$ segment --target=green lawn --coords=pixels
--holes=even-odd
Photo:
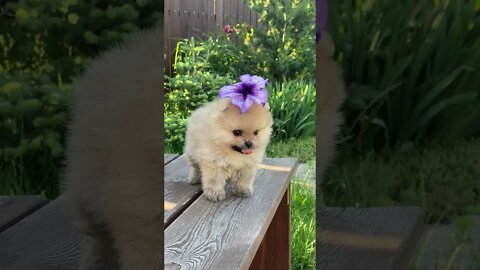
[[[316,206],[315,191],[315,187],[311,181],[310,182],[303,179],[294,179],[291,186],[291,208],[291,230],[292,252],[292,269],[296,270],[305,269],[315,269],[315,238],[316,234],[315,213]]]
[[[348,146],[345,146],[324,180],[323,185],[323,201],[326,205],[343,206],[377,206],[412,205],[422,207],[427,221],[436,221],[441,218],[447,219],[456,215],[480,213],[480,182],[478,178],[480,174],[480,139],[474,140],[463,140],[431,142],[415,149],[364,153],[360,154],[347,150]]]

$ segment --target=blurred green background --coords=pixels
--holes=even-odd
[[[138,29],[151,26],[163,19],[163,1],[150,0],[126,1],[47,0],[41,1],[17,0],[19,1],[1,1],[0,6],[0,194],[44,194],[51,199],[59,194],[59,183],[62,173],[62,165],[64,158],[65,126],[67,122],[75,78],[81,73],[92,58],[97,56],[100,51],[122,40],[130,33]]]

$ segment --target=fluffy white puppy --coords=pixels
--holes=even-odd
[[[104,54],[93,62],[79,81],[76,90],[68,141],[66,197],[71,207],[76,226],[87,238],[80,264],[80,269],[143,269],[163,269],[163,195],[162,110],[161,102],[163,79],[163,32],[157,30],[139,34],[124,46],[119,46]]]
[[[252,187],[258,166],[262,160],[266,148],[269,142],[272,129],[273,120],[268,105],[263,106],[256,103],[245,113],[240,113],[240,109],[231,103],[231,99],[227,98],[211,102],[193,112],[189,119],[186,134],[185,153],[191,166],[191,170],[189,179],[192,184],[201,183],[205,196],[212,201],[219,201],[224,199],[226,195],[225,186],[227,181],[230,181],[233,193],[240,196],[250,196],[253,191]]]
[[[317,179],[321,180],[323,174],[334,154],[335,144],[335,138],[338,133],[343,120],[342,115],[339,110],[345,98],[345,94],[344,85],[340,70],[338,66],[335,62],[332,57],[334,53],[334,46],[329,34],[323,31],[321,40],[317,43],[316,52],[316,67],[317,89],[317,120],[316,124],[317,144],[316,148],[317,154]]]

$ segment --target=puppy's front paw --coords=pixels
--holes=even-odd
[[[199,184],[201,181],[201,174],[199,169],[194,167],[190,169],[190,173],[188,178],[188,182],[191,184]]]
[[[205,197],[210,200],[213,201],[221,201],[225,199],[226,195],[224,188],[218,189],[209,187],[203,189]]]
[[[238,196],[244,197],[248,197],[252,195],[253,191],[253,187],[251,186],[240,186],[236,185],[238,186],[233,187],[233,193]]]
[[[193,175],[191,174],[188,179],[188,182],[193,185],[195,184],[199,184],[201,181],[201,177],[197,175]]]

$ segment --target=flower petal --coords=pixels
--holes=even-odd
[[[249,74],[243,74],[245,75],[241,75],[240,78],[241,82],[251,82],[252,76]]]
[[[234,84],[228,85],[221,88],[219,92],[219,96],[222,98],[231,97],[240,94],[242,94],[241,84],[240,83],[236,83]]]
[[[265,88],[267,83],[268,83],[268,80],[266,80],[263,78],[259,76],[253,76],[252,75],[251,80],[257,87],[261,88]]]
[[[265,105],[268,99],[268,92],[264,89],[259,88],[255,87],[252,91],[251,95],[247,96],[253,99],[256,102],[262,105],[263,106]]]
[[[247,96],[247,97],[244,101],[241,107],[240,108],[241,113],[245,113],[246,112],[250,109],[253,104],[254,100],[250,97],[252,96]]]

